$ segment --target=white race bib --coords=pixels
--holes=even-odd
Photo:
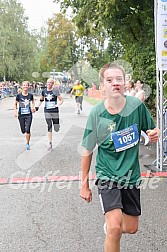
[[[22,108],[21,106],[21,114],[30,114],[30,108],[29,107],[27,108]]]
[[[56,102],[54,101],[50,102],[52,101],[48,101],[47,103],[46,101],[46,109],[52,109],[56,107]]]

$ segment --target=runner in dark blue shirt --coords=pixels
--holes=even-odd
[[[18,94],[17,94],[15,102],[14,107],[15,116],[19,118],[18,119],[20,124],[21,131],[23,134],[26,133],[26,149],[29,150],[30,150],[30,143],[29,145],[30,139],[30,131],[32,120],[32,112],[36,112],[35,111],[34,105],[35,107],[34,99],[32,94],[28,93],[29,85],[28,81],[23,81],[22,85],[21,86],[22,90],[23,91]],[[17,106],[19,103],[19,108],[17,112]]]
[[[35,107],[37,112],[42,102],[45,101],[44,111],[45,117],[46,122],[48,127],[48,137],[49,145],[47,149],[48,151],[52,150],[52,127],[54,127],[54,129],[57,133],[58,132],[60,127],[59,120],[59,110],[58,106],[62,104],[63,103],[63,99],[60,94],[59,90],[55,88],[53,88],[54,80],[50,78],[47,81],[47,88],[43,90],[40,99],[40,101],[37,107]]]

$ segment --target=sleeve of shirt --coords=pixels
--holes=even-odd
[[[97,127],[96,118],[96,114],[92,112],[89,115],[84,133],[82,142],[82,146],[86,148],[87,150],[91,151],[95,148],[97,141],[97,130],[96,132]]]
[[[60,91],[58,89],[54,89],[54,92],[53,92],[55,96],[60,96]]]
[[[149,111],[143,102],[141,105],[141,110],[140,112],[142,117],[141,120],[141,131],[142,129],[145,133],[148,129],[154,129],[156,127],[153,119]]]
[[[19,94],[17,94],[16,99],[16,101],[20,102],[19,101]]]

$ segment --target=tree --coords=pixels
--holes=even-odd
[[[1,80],[4,76],[8,80],[19,80],[21,81],[25,79],[32,79],[32,72],[37,70],[36,61],[33,60],[38,52],[37,42],[35,34],[31,34],[28,30],[27,23],[27,18],[24,14],[23,6],[15,0],[0,0],[0,24],[1,28],[0,35],[0,54],[2,59],[0,63],[0,74]]]
[[[110,55],[102,54],[106,56],[106,60],[109,56],[111,60],[117,56],[129,62],[132,66],[134,74],[132,78],[145,80],[146,83],[150,85],[154,95],[156,86],[155,78],[156,74],[155,69],[155,59],[154,36],[154,0],[144,0],[105,0],[107,1],[99,0],[95,1],[87,0],[55,0],[55,2],[61,3],[61,7],[64,12],[70,7],[73,13],[73,19],[79,30],[80,34],[89,37],[92,33],[90,27],[94,27],[96,31],[95,37],[99,35],[99,31],[103,28],[107,33],[106,38],[110,41],[107,54],[110,50]],[[97,58],[99,57],[97,53]],[[117,50],[121,49],[121,51]]]
[[[59,13],[58,14],[54,14],[53,18],[49,19],[48,22],[48,32],[47,41],[45,47],[44,53],[41,59],[41,67],[45,70],[50,71],[54,68],[58,71],[68,70],[71,66],[77,62],[79,53],[78,52],[76,29],[73,23],[69,20],[63,15],[63,14]]]
[[[131,0],[127,1],[123,0],[105,0],[107,1],[99,0],[95,1],[87,0],[79,1],[81,0],[55,0],[55,2],[61,3],[61,7],[65,12],[71,6],[74,15],[73,19],[83,36],[91,33],[90,24],[91,23],[94,25],[95,29],[101,29],[101,27],[104,27],[109,35],[113,38],[117,37],[122,45],[126,46],[131,43],[148,38],[148,36],[152,36],[154,33],[153,11],[154,7],[154,0]]]

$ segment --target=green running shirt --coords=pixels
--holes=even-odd
[[[119,183],[124,184],[133,185],[140,181],[140,174],[139,157],[138,159],[139,151],[139,146],[141,130],[145,132],[149,129],[154,129],[155,125],[150,113],[143,102],[137,98],[132,96],[126,96],[126,103],[122,111],[118,114],[111,114],[106,110],[104,105],[104,101],[101,102],[92,109],[89,115],[83,137],[82,146],[88,150],[93,151],[97,144],[98,152],[96,158],[96,175],[98,179],[105,180],[109,180]],[[138,142],[133,146],[124,150],[117,152],[112,137],[112,133],[129,128],[129,127],[136,124],[138,132]],[[118,137],[118,141],[121,145],[125,141],[131,140],[136,133],[132,131],[126,136],[122,135],[121,139]]]

